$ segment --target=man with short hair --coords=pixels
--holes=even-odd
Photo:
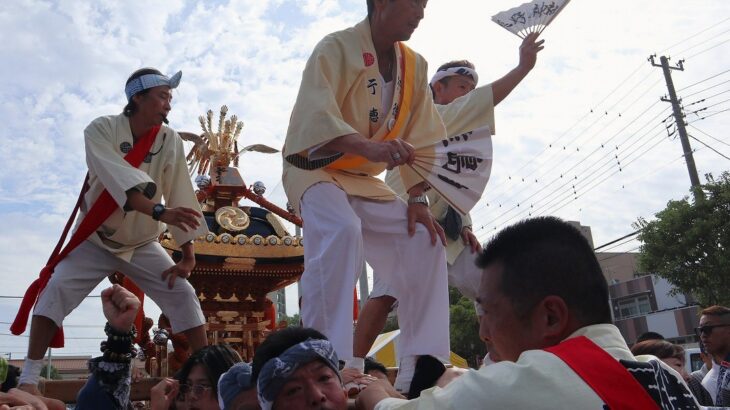
[[[495,133],[494,107],[506,98],[535,66],[538,54],[543,48],[544,40],[537,41],[538,33],[533,33],[525,38],[519,48],[519,63],[515,68],[494,82],[478,87],[479,77],[473,63],[467,60],[454,60],[441,65],[430,81],[434,101],[445,126],[448,136],[459,135],[485,125]],[[481,272],[475,265],[475,253],[481,250],[481,245],[472,231],[472,222],[469,214],[462,215],[455,210],[433,189],[426,193],[430,204],[429,209],[445,230],[449,285],[458,288],[463,295],[474,301],[477,295]],[[368,353],[378,334],[382,331],[389,313],[395,305],[396,300],[391,289],[376,275],[374,279],[373,290],[359,316],[355,332],[354,345],[354,357],[364,357]],[[387,174],[385,182],[397,192],[404,192],[398,170],[394,169]]]
[[[702,381],[702,385],[712,396],[715,407],[730,406],[730,308],[723,306],[716,305],[704,309],[696,332],[706,351],[712,358],[712,367]]]
[[[480,328],[481,337],[489,340],[502,361],[478,370],[470,370],[443,388],[436,387],[422,392],[419,399],[407,401],[401,399],[382,382],[375,382],[359,394],[358,403],[364,409],[466,408],[553,409],[610,409],[697,408],[693,398],[675,371],[654,358],[643,364],[635,360],[619,331],[611,322],[607,285],[591,246],[576,228],[556,218],[541,217],[523,221],[502,230],[486,246],[477,264],[484,269],[479,291],[479,302],[484,311]]]
[[[428,210],[424,181],[412,170],[404,166],[400,174],[409,200],[403,202],[376,176],[387,169],[414,163],[414,145],[427,146],[445,138],[445,130],[431,98],[428,86],[426,61],[401,42],[409,39],[423,17],[426,0],[368,0],[368,17],[354,27],[328,35],[318,43],[306,65],[296,103],[293,109],[284,148],[283,184],[290,202],[304,220],[305,270],[301,280],[303,326],[316,328],[326,334],[347,367],[362,370],[362,357],[357,364],[353,357],[352,317],[351,313],[352,291],[365,259],[401,300],[399,313],[406,326],[401,327],[401,370],[396,384],[407,390],[418,355],[431,355],[447,359],[449,354],[449,331],[447,277],[444,250],[436,240],[444,241],[443,232]]]
[[[253,361],[252,382],[257,385],[259,404],[263,410],[269,410],[273,408],[286,409],[294,409],[317,408],[337,410],[347,410],[347,397],[338,368],[339,364],[337,355],[331,343],[319,332],[310,328],[289,327],[271,333],[257,349]]]
[[[68,247],[59,253],[57,249],[38,280],[29,288],[12,329],[15,334],[23,333],[30,309],[34,303],[28,352],[19,386],[35,394],[44,355],[48,345],[63,346],[61,327],[64,319],[89,293],[103,279],[116,272],[122,272],[155,301],[170,320],[174,333],[185,333],[194,351],[208,344],[204,328],[205,321],[194,289],[187,279],[195,265],[193,239],[208,232],[187,169],[183,143],[177,132],[163,124],[171,108],[172,90],[178,86],[182,72],[168,78],[155,69],[148,68],[135,71],[126,82],[125,89],[127,104],[122,114],[96,118],[84,131],[88,176],[83,195],[79,200],[80,215]],[[157,240],[166,225],[182,252],[182,259],[176,264]],[[71,250],[71,243],[79,245]]]

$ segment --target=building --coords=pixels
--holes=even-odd
[[[597,252],[596,255],[604,275],[609,285],[609,293],[614,323],[619,329],[629,345],[633,344],[640,335],[648,331],[657,332],[673,343],[692,345],[698,341],[694,333],[694,328],[699,326],[699,316],[701,309],[690,296],[681,294],[673,295],[671,284],[664,279],[649,273],[639,272],[637,258],[639,253],[619,252]],[[593,245],[590,227],[583,226],[576,222],[569,222],[580,230]]]

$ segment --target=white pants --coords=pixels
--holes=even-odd
[[[406,212],[408,207],[402,200],[376,201],[348,195],[333,183],[319,183],[309,188],[302,197],[301,208],[304,225],[305,270],[301,280],[302,296],[301,316],[304,326],[316,328],[330,339],[340,359],[349,361],[353,353],[352,290],[361,271],[364,258],[371,265],[378,278],[386,283],[399,301],[398,314],[400,327],[399,356],[426,355],[449,357],[449,315],[445,248],[439,243],[432,247],[428,231],[418,223],[414,237],[408,237]]]
[[[103,279],[115,272],[121,272],[135,282],[161,309],[164,314],[169,318],[173,332],[178,333],[205,324],[205,319],[194,289],[188,281],[178,277],[172,289],[168,289],[168,282],[160,277],[162,272],[172,266],[174,262],[158,242],[151,242],[136,249],[129,263],[88,241],[84,241],[57,265],[51,278],[41,294],[35,306],[33,314],[48,317],[61,327],[63,321]]]
[[[478,292],[481,280],[482,270],[475,265],[478,253],[471,253],[470,248],[465,248],[456,259],[453,265],[448,265],[448,284],[458,289],[462,295],[473,301],[478,297]],[[394,292],[386,282],[382,280],[374,271],[373,291],[369,294],[370,299],[387,295],[394,296]]]

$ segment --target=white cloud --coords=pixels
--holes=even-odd
[[[305,61],[314,45],[325,34],[357,23],[365,14],[365,0],[289,0],[124,2],[28,1],[4,2],[0,11],[0,99],[0,164],[0,214],[4,222],[0,242],[2,294],[20,295],[45,262],[72,207],[85,171],[82,137],[83,128],[96,116],[119,112],[124,104],[123,83],[132,71],[143,66],[154,66],[165,72],[183,69],[183,80],[176,94],[170,122],[179,130],[198,131],[197,116],[225,104],[245,122],[243,142],[281,146]],[[545,32],[546,46],[535,69],[496,111],[495,166],[485,199],[476,208],[474,225],[485,224],[502,212],[482,204],[503,202],[507,210],[518,202],[538,206],[550,203],[553,184],[535,194],[546,183],[579,161],[638,116],[637,122],[614,138],[625,148],[642,134],[630,134],[667,105],[661,102],[643,116],[639,114],[666,92],[661,71],[645,62],[647,56],[690,36],[730,15],[730,4],[723,0],[708,0],[700,3],[676,0],[618,1],[608,2],[574,1]],[[630,224],[640,216],[649,217],[671,200],[686,195],[689,184],[678,140],[666,140],[600,185],[586,184],[578,200],[570,201],[568,192],[545,210],[592,226],[596,246],[631,232]],[[443,62],[467,57],[476,64],[483,84],[501,76],[517,64],[519,39],[488,20],[492,14],[517,4],[509,0],[429,1],[425,17],[409,44],[429,60],[431,73]],[[687,59],[685,72],[672,72],[678,89],[730,68],[729,43]],[[281,168],[279,157],[248,153],[240,164],[247,184],[261,179],[269,188],[268,199],[282,205],[286,202],[280,182]],[[727,21],[668,51],[685,58],[729,38]],[[707,149],[699,149],[695,157],[700,174],[728,169],[727,161]],[[104,323],[97,306],[90,300],[72,314],[67,323]],[[696,127],[726,141],[727,112],[697,123]],[[592,157],[572,169],[581,178],[604,162],[601,149]],[[15,307],[2,299],[0,321],[11,321]],[[24,342],[0,336],[0,352]],[[730,149],[696,133],[697,137],[730,155]],[[635,70],[635,74],[605,101],[601,100]],[[709,81],[679,94],[685,95],[716,83]],[[520,182],[531,171],[539,183]],[[637,155],[629,150],[620,160],[625,164]],[[554,148],[544,148],[567,130]],[[69,328],[69,337],[80,333],[82,329]],[[712,93],[687,97],[687,103]],[[656,120],[647,125],[661,130]],[[522,165],[542,151],[535,161]],[[512,213],[503,218],[527,216]]]

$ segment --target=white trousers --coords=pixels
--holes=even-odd
[[[476,266],[477,253],[471,253],[470,248],[465,248],[455,260],[453,265],[448,265],[448,284],[458,289],[462,295],[473,301],[478,297],[478,292],[481,280],[482,270]],[[373,289],[368,297],[374,298],[386,295],[390,296],[394,296],[393,290],[375,273]]]
[[[353,355],[352,291],[365,260],[371,265],[379,280],[384,281],[399,301],[398,311],[400,329],[399,352],[400,357],[426,354],[444,358],[449,356],[449,321],[447,279],[445,249],[439,242],[432,247],[428,231],[418,223],[414,237],[409,237],[407,230],[407,206],[402,200],[376,201],[348,195],[333,183],[319,183],[309,188],[302,197],[301,208],[304,225],[305,270],[301,280],[302,298],[301,316],[304,326],[315,328],[325,334],[333,344],[340,359],[349,360]]]
[[[168,289],[168,282],[160,277],[162,272],[172,266],[174,262],[158,242],[151,242],[136,249],[130,261],[126,261],[88,241],[84,241],[57,265],[51,278],[41,294],[35,306],[33,314],[48,317],[61,327],[63,321],[101,281],[111,274],[118,271],[132,279],[161,309],[164,314],[169,318],[173,332],[178,333],[204,324],[205,320],[195,290],[187,280],[177,277],[172,289]]]

